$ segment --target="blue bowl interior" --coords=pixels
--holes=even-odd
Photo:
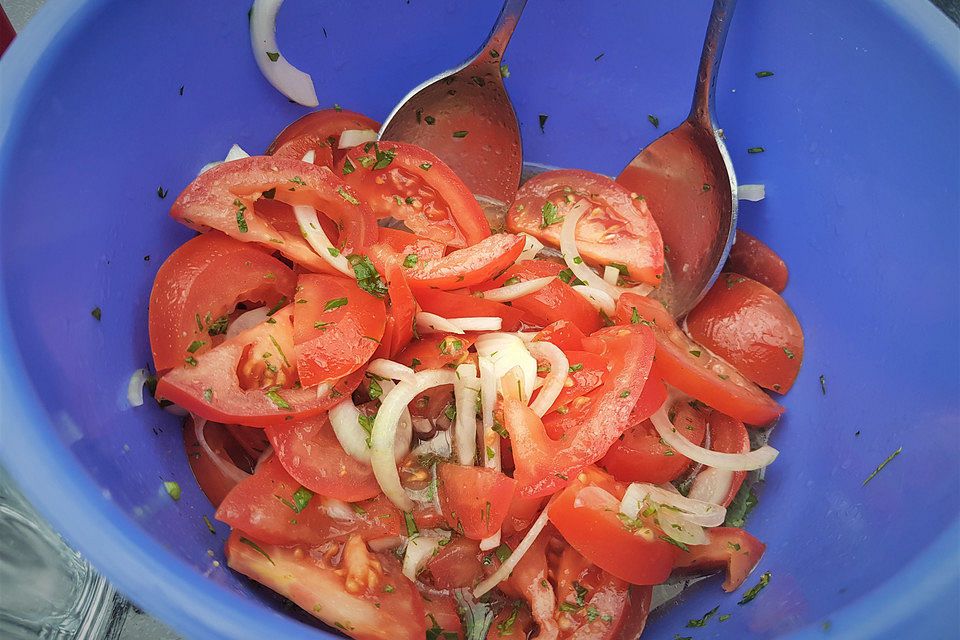
[[[925,2],[783,3],[741,0],[731,29],[718,85],[717,109],[740,183],[765,183],[767,200],[741,204],[740,226],[778,250],[792,270],[785,296],[806,330],[805,362],[772,442],[783,453],[769,470],[748,529],[769,545],[758,570],[772,573],[771,585],[749,606],[720,591],[717,577],[695,585],[679,605],[653,617],[651,636],[790,638],[821,637],[827,620],[835,637],[903,637],[904,630],[943,638],[956,631],[958,510],[958,213],[960,206],[958,31]],[[173,198],[207,161],[221,158],[234,141],[255,154],[306,108],[291,104],[262,79],[249,52],[246,6],[222,0],[194,4],[53,0],[0,63],[0,226],[3,459],[34,501],[68,538],[139,604],[190,637],[322,637],[325,633],[284,617],[275,601],[226,568],[221,548],[228,528],[216,522],[213,536],[201,517],[214,512],[192,480],[176,419],[148,404],[131,410],[124,399],[130,373],[150,362],[146,320],[151,280],[165,256],[192,234],[166,215]],[[710,1],[677,3],[530,2],[505,57],[511,74],[506,83],[519,117],[527,160],[614,174],[642,147],[686,115]],[[288,0],[277,29],[284,56],[313,75],[322,106],[341,105],[382,119],[411,86],[466,57],[481,42],[499,9],[498,2],[450,3],[433,0],[335,3]],[[732,618],[685,631],[686,622],[717,606]],[[903,452],[866,486],[861,484],[879,463],[900,446]],[[160,480],[178,480],[184,497],[173,503]],[[549,115],[541,133],[537,116]]]

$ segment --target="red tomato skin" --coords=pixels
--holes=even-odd
[[[591,563],[572,547],[566,546],[561,553],[558,565],[555,570],[557,599],[559,603],[585,603],[575,611],[569,610],[557,613],[564,631],[560,636],[565,640],[611,640],[618,637],[631,604],[629,593],[630,585]],[[591,609],[594,614],[591,620]]]
[[[465,361],[469,354],[469,349],[475,339],[474,334],[430,334],[430,335],[411,342],[397,354],[396,361],[413,368],[417,371],[442,368],[448,365],[458,365]]]
[[[580,328],[570,320],[562,319],[550,324],[538,333],[534,340],[550,342],[564,351],[576,351],[583,350],[583,340],[586,336]]]
[[[473,194],[453,171],[436,156],[423,148],[402,142],[380,141],[375,145],[365,144],[351,149],[336,167],[335,173],[340,176],[366,199],[378,219],[392,217],[402,221],[417,235],[454,247],[468,247],[490,236],[489,224]],[[374,159],[377,153],[396,153],[390,163],[377,169],[378,163],[360,161],[363,157]],[[354,171],[345,170],[347,160],[354,167]],[[412,197],[414,201],[407,203],[404,197]]]
[[[403,271],[400,260],[391,250],[381,243],[370,248],[368,253],[371,260],[381,274],[388,290],[388,306],[386,312],[386,322],[381,342],[375,352],[375,357],[393,358],[415,337],[414,327],[417,304]]]
[[[473,586],[482,576],[480,560],[481,553],[477,541],[461,536],[454,536],[449,543],[439,549],[438,553],[428,560],[425,569],[430,574],[432,583],[437,589],[448,590]]]
[[[349,110],[326,109],[310,113],[298,119],[283,129],[268,147],[265,154],[301,160],[307,152],[313,150],[315,155],[313,164],[332,168],[335,161],[340,160],[347,151],[339,148],[340,135],[346,130],[370,130],[378,132],[381,124],[361,114]],[[334,141],[328,140],[333,135]]]
[[[550,410],[555,412],[558,408],[567,406],[575,399],[588,393],[601,386],[608,371],[608,359],[604,357],[588,351],[569,350],[565,352],[570,368],[576,368],[576,370],[568,373],[568,379],[569,385],[564,386]]]
[[[445,245],[409,232],[388,227],[379,227],[377,244],[384,245],[395,254],[401,262],[411,255],[417,256],[416,263],[440,260],[445,254]]]
[[[403,575],[396,560],[388,554],[367,554],[372,560],[368,564],[380,568],[366,585],[355,582],[351,571],[328,564],[320,550],[302,546],[288,547],[271,545],[234,529],[227,542],[225,552],[230,568],[251,578],[289,599],[306,611],[334,627],[338,622],[357,640],[422,640],[426,633],[425,613],[422,599],[414,584]],[[392,591],[384,590],[385,585],[392,586]],[[355,544],[352,539],[347,545]]]
[[[782,394],[787,392],[793,384],[799,372],[803,356],[803,332],[798,320],[784,300],[773,290],[757,281],[734,273],[722,273],[708,293],[688,315],[686,321],[687,328],[692,338],[732,364],[754,383]]]
[[[708,545],[690,545],[690,552],[677,555],[675,568],[699,571],[726,568],[726,578],[721,586],[725,592],[732,592],[739,588],[759,562],[767,546],[742,529],[730,527],[716,527],[709,530],[710,541]]]
[[[270,251],[278,250],[292,260],[312,252],[302,235],[281,232],[266,219],[257,215],[256,200],[265,192],[274,190],[274,199],[289,205],[308,205],[334,220],[342,230],[339,242],[344,254],[363,253],[364,249],[375,242],[377,237],[377,223],[370,208],[341,180],[328,169],[293,159],[274,156],[252,156],[219,165],[199,175],[179,195],[170,210],[171,217],[200,232],[215,228],[239,241],[260,243]]]
[[[438,495],[443,515],[449,527],[470,539],[479,540],[491,536],[499,530],[503,521],[506,517],[518,482],[495,469],[479,467],[467,467],[449,463],[442,463],[437,466],[438,480]]]
[[[680,454],[667,445],[663,444],[660,436],[649,420],[644,420],[624,433],[621,438],[614,442],[601,462],[602,466],[618,480],[625,482],[646,482],[654,484],[661,484],[672,481],[684,473],[690,465],[690,459]],[[673,423],[685,438],[698,446],[702,444],[706,431],[706,413],[681,401],[673,404],[671,411],[674,415]]]
[[[580,170],[555,170],[533,177],[522,186],[507,216],[507,230],[514,232],[524,232],[534,236],[546,244],[558,248],[562,222],[545,225],[542,210],[548,200],[557,206],[561,213],[568,205],[568,195],[575,201],[586,198],[591,204],[591,210],[583,215],[576,227],[577,247],[584,260],[601,268],[614,262],[626,266],[631,279],[654,286],[659,284],[664,262],[663,245],[659,230],[644,200],[636,198],[624,187],[604,176]],[[573,194],[564,189],[572,189]]]
[[[424,265],[419,263],[413,267],[405,269],[405,274],[413,290],[428,288],[451,290],[476,286],[500,274],[515,262],[522,252],[525,242],[522,236],[503,233],[485,238],[468,247],[456,250],[441,259]]]
[[[383,301],[358,287],[356,282],[342,277],[312,274],[304,274],[299,277],[294,310],[294,341],[297,367],[302,385],[311,386],[344,377],[355,371],[371,357],[376,350],[385,330],[386,314]]]
[[[592,305],[565,282],[558,278],[539,290],[510,302],[512,306],[523,311],[527,322],[539,326],[546,326],[559,321],[570,321],[585,334],[590,334],[600,329],[603,325],[599,315]],[[522,282],[543,277],[556,277],[565,267],[550,260],[522,260],[493,281],[496,286],[502,286],[508,279],[517,278]]]
[[[724,266],[724,271],[740,274],[762,283],[779,294],[783,292],[788,280],[788,269],[784,261],[771,249],[758,239],[738,228],[734,243],[731,248],[727,261]]]
[[[743,423],[718,411],[712,411],[709,415],[707,428],[710,436],[710,450],[726,453],[745,453],[750,451],[750,442],[749,435]],[[731,503],[738,492],[747,475],[746,471],[726,472],[718,469],[706,468],[699,472],[694,480],[694,487],[699,483],[707,481],[708,475],[712,476],[710,482],[729,478],[729,485],[723,496],[717,495],[716,500],[710,499],[725,507]]]
[[[318,494],[350,502],[369,499],[378,496],[381,491],[371,468],[348,455],[339,443],[326,415],[310,419],[269,427],[266,432],[279,460],[289,474],[304,486]]]
[[[226,473],[213,461],[200,443],[195,432],[193,417],[189,415],[183,422],[183,439],[188,461],[194,476],[204,494],[215,508],[219,506],[223,500],[237,484],[237,480]],[[203,434],[209,447],[225,463],[232,460],[227,450],[232,439],[224,424],[205,421]]]
[[[604,508],[587,505],[579,507],[575,506],[576,496],[586,485],[578,480],[563,490],[556,499],[549,512],[549,519],[568,543],[591,562],[615,576],[632,584],[647,585],[660,584],[669,577],[679,548],[657,537],[661,534],[655,529],[650,529],[650,534],[646,536],[628,530],[619,519],[615,508]],[[617,502],[622,498],[624,488],[617,484],[612,493]]]
[[[272,336],[279,336],[278,343],[292,342],[293,305],[288,305],[271,316],[275,323],[262,323],[221,344],[198,358],[196,366],[186,365],[170,370],[159,379],[156,392],[157,399],[166,399],[203,418],[225,424],[238,424],[257,427],[286,423],[315,416],[337,404],[342,396],[352,393],[363,377],[362,372],[356,372],[338,381],[330,392],[319,396],[315,387],[291,388],[288,383],[274,393],[290,407],[282,407],[268,395],[270,389],[243,389],[238,384],[238,369],[249,345],[269,343]],[[291,376],[297,370],[291,368]]]
[[[635,318],[642,324],[646,323],[654,329],[657,339],[657,369],[664,381],[710,406],[751,425],[766,426],[783,413],[784,409],[732,366],[704,352],[701,347],[687,337],[676,325],[661,303],[651,299],[627,293],[620,296],[617,305],[617,322],[627,325]]]
[[[219,232],[212,231],[188,240],[168,257],[158,271],[151,291],[148,321],[151,346],[156,370],[162,372],[183,364],[187,357],[201,355],[211,349],[215,338],[208,333],[211,322],[231,313],[239,302],[249,301],[273,307],[283,296],[292,295],[295,277],[291,269],[256,246],[234,240]],[[196,341],[204,343],[192,351],[187,351]]]
[[[258,539],[271,544],[292,545],[299,544],[318,545],[329,540],[343,541],[352,534],[359,534],[368,539],[401,534],[403,515],[384,496],[356,505],[366,513],[353,512],[351,518],[345,519],[338,512],[335,517],[327,513],[322,494],[314,494],[303,509],[297,513],[290,505],[296,505],[293,495],[302,485],[285,470],[277,456],[271,456],[261,464],[256,473],[236,485],[219,505],[215,518],[235,528],[247,532]]]
[[[483,298],[463,293],[457,293],[432,289],[419,289],[416,294],[416,299],[422,311],[435,314],[445,318],[468,317],[500,317],[502,321],[501,331],[515,331],[519,329],[523,312],[514,307],[501,303],[487,300]]]

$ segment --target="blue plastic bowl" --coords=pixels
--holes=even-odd
[[[960,555],[958,435],[958,213],[960,209],[960,40],[957,29],[924,0],[771,2],[740,0],[719,79],[718,111],[741,183],[765,183],[767,200],[741,206],[741,225],[779,251],[792,270],[786,296],[806,331],[805,362],[773,441],[783,453],[769,472],[748,528],[770,546],[759,567],[773,579],[756,600],[742,607],[711,578],[690,590],[683,604],[653,618],[649,637],[744,638],[956,638]],[[173,198],[205,162],[221,157],[233,141],[254,152],[263,149],[281,127],[304,113],[263,81],[250,54],[245,3],[51,0],[0,61],[0,322],[2,458],[32,500],[69,540],[140,606],[191,638],[319,638],[327,635],[280,612],[274,601],[223,566],[224,525],[212,536],[201,516],[214,513],[194,483],[184,454],[177,421],[151,404],[131,410],[124,400],[130,372],[149,363],[147,302],[153,276],[166,255],[192,234],[166,215]],[[685,116],[710,2],[530,2],[506,57],[511,74],[507,84],[518,113],[528,160],[615,173],[642,147]],[[498,2],[289,0],[277,26],[284,55],[314,75],[321,99],[382,118],[412,85],[464,58],[481,41],[499,9]],[[718,604],[732,618],[695,630],[684,626]],[[164,492],[161,479],[179,481],[184,497],[175,503]],[[866,476],[899,446],[903,452],[864,487]],[[537,115],[549,115],[543,133]]]

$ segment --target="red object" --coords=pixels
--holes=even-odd
[[[513,232],[524,232],[536,237],[546,244],[558,248],[563,212],[582,200],[589,202],[589,209],[580,219],[576,228],[577,247],[583,259],[595,266],[622,265],[631,280],[657,286],[663,270],[664,252],[660,233],[644,199],[632,197],[627,189],[610,179],[587,171],[570,169],[546,172],[532,178],[522,186],[507,216],[507,229]]]
[[[762,558],[766,545],[742,529],[730,527],[716,527],[709,530],[710,541],[708,545],[689,546],[690,552],[677,555],[675,569],[690,569],[696,571],[726,568],[726,578],[722,584],[723,591],[732,592],[739,588]]]
[[[525,242],[522,236],[505,233],[487,237],[468,247],[456,250],[439,260],[425,264],[420,264],[405,270],[408,281],[413,289],[432,288],[451,290],[474,286],[482,283],[501,273],[516,261],[522,252]]]
[[[409,344],[397,354],[396,361],[413,368],[418,371],[426,369],[439,369],[449,365],[461,364],[468,356],[468,351],[475,338],[474,334],[447,334],[437,333],[414,341]]]
[[[409,229],[420,236],[454,247],[470,246],[490,236],[489,224],[473,194],[453,171],[431,152],[411,144],[398,142],[381,141],[352,148],[335,168],[334,173],[352,186],[369,205],[378,219],[390,217],[403,221]]]
[[[438,496],[442,512],[448,526],[468,538],[479,540],[489,537],[498,531],[507,515],[517,484],[515,480],[493,469],[480,467],[469,467],[448,463],[442,463],[437,467],[438,479]]]
[[[385,245],[379,244],[369,248],[368,256],[379,271],[388,289],[386,324],[380,344],[374,355],[378,357],[393,357],[414,338],[414,324],[417,307],[412,291],[407,283],[399,257]]]
[[[766,285],[736,273],[721,273],[721,275],[705,296],[687,316],[687,328],[691,337],[733,365],[748,378],[760,386],[783,394],[791,388],[799,372],[803,356],[804,346],[802,329],[795,315],[780,295]]]
[[[0,6],[0,56],[12,42],[16,34],[14,29],[3,9]]]
[[[760,282],[778,293],[782,293],[787,283],[788,277],[788,270],[786,264],[776,253],[755,237],[743,231],[738,229],[734,243],[731,248],[724,270],[744,275]]]
[[[548,325],[536,335],[535,340],[550,342],[564,351],[575,350],[583,350],[583,339],[586,337],[583,331],[575,324],[569,320],[561,319]]]
[[[183,423],[183,441],[189,464],[199,486],[212,505],[216,508],[237,484],[237,477],[242,477],[240,472],[248,473],[257,460],[248,456],[231,436],[226,426],[215,422],[206,421],[201,432],[209,448],[217,458],[216,462],[201,444],[195,430],[193,416],[188,416]],[[245,469],[236,464],[235,459],[242,461]],[[230,473],[231,469],[236,469],[236,473]]]
[[[379,123],[359,113],[341,109],[326,109],[313,112],[298,119],[282,130],[266,150],[266,155],[273,155],[301,160],[307,152],[313,150],[315,154],[313,164],[330,168],[346,154],[347,150],[339,148],[340,135],[346,130],[371,130],[375,133],[381,128]]]
[[[151,293],[148,316],[151,347],[156,370],[161,372],[184,364],[187,359],[201,356],[222,340],[227,328],[226,317],[234,311],[239,302],[249,302],[272,307],[293,294],[296,281],[293,270],[255,245],[239,242],[215,230],[189,240],[173,252],[163,263],[156,275]]]
[[[513,306],[485,299],[465,293],[457,293],[432,289],[419,289],[416,294],[416,299],[422,311],[432,313],[445,318],[466,317],[499,317],[503,320],[501,330],[506,331],[515,331],[519,328],[523,312]]]
[[[387,227],[378,227],[378,244],[385,245],[396,254],[401,262],[412,255],[416,257],[415,263],[427,263],[443,258],[445,251],[445,245],[436,241],[421,237],[406,231],[394,229]]]

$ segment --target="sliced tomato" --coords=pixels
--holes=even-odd
[[[617,304],[617,321],[624,324],[647,324],[653,328],[657,337],[657,369],[667,383],[720,411],[751,425],[767,425],[783,413],[784,409],[732,366],[712,355],[690,339],[677,326],[662,304],[652,299],[632,294],[622,294]]]
[[[802,329],[795,315],[780,295],[760,282],[734,273],[722,273],[706,295],[688,315],[686,320],[687,328],[691,337],[733,365],[748,378],[760,386],[785,394],[792,386],[799,372],[802,361],[804,346]]]
[[[304,274],[299,277],[294,310],[294,337],[296,364],[302,384],[310,386],[341,378],[355,371],[371,357],[376,350],[384,333],[386,314],[383,301],[360,288],[355,281],[331,275]]]
[[[566,545],[561,554],[555,571],[559,626],[563,629],[560,638],[582,640],[611,640],[618,636],[630,606],[629,584],[594,565],[573,548]]]
[[[577,248],[585,261],[601,268],[609,265],[619,268],[635,281],[657,286],[662,275],[664,259],[663,244],[658,227],[643,198],[637,198],[621,185],[606,177],[580,170],[555,170],[534,176],[521,187],[507,217],[507,230],[514,232],[524,232],[536,237],[546,244],[559,249],[563,210],[583,200],[589,203],[589,211],[582,216],[576,227]]]
[[[446,318],[469,317],[498,317],[502,319],[501,331],[516,331],[520,326],[520,321],[523,314],[520,310],[502,303],[486,300],[481,297],[473,296],[468,293],[457,293],[432,289],[419,289],[416,294],[416,299],[423,311],[435,314]]]
[[[276,231],[279,239],[283,241],[283,255],[303,270],[317,273],[342,274],[315,251],[304,239],[302,231],[291,206],[279,200],[261,197],[254,203],[257,217]],[[333,245],[339,246],[340,231],[334,221],[322,214],[317,217],[321,228]]]
[[[537,291],[512,301],[512,306],[522,310],[528,323],[543,326],[563,320],[571,322],[586,334],[592,333],[603,326],[600,316],[591,304],[579,294],[565,281],[561,277],[565,270],[563,266],[555,262],[544,260],[525,260],[511,267],[494,281],[495,286],[502,286],[508,282],[523,282],[543,277],[556,277],[558,278]]]
[[[429,572],[431,583],[438,589],[447,590],[473,586],[482,576],[480,560],[481,553],[478,542],[462,536],[455,536],[432,557],[427,562],[424,572]]]
[[[362,379],[362,372],[357,372],[338,381],[329,392],[318,393],[318,387],[303,387],[298,380],[295,363],[290,361],[286,354],[293,355],[293,305],[288,305],[271,316],[264,322],[243,332],[190,362],[169,371],[161,377],[157,385],[156,396],[170,401],[206,419],[227,424],[239,424],[259,427],[312,417],[334,406],[343,395],[352,393]]]
[[[350,150],[334,171],[351,185],[369,204],[378,219],[391,217],[402,221],[417,235],[454,247],[472,246],[490,235],[489,224],[482,210],[470,191],[451,169],[432,153],[414,145],[398,142],[381,141],[362,145]]]
[[[183,439],[188,461],[195,478],[202,491],[214,507],[218,506],[236,485],[252,470],[257,458],[249,456],[231,435],[226,426],[215,422],[202,421],[198,432],[192,415],[188,415],[183,424]],[[204,448],[200,439],[201,435],[209,448]]]
[[[747,475],[746,471],[729,471],[706,466],[694,478],[690,491],[691,497],[727,507],[734,499]],[[710,438],[710,449],[718,452],[742,454],[750,451],[750,442],[749,435],[743,423],[718,411],[713,411],[709,414],[708,431]]]
[[[362,254],[364,249],[375,242],[377,237],[377,224],[372,212],[350,187],[327,169],[293,159],[273,156],[252,156],[219,165],[201,174],[183,190],[171,208],[171,217],[196,230],[217,229],[238,240],[263,244],[270,251],[278,250],[293,261],[311,250],[302,235],[283,232],[257,213],[256,202],[263,196],[269,196],[286,204],[310,206],[333,220],[341,231],[338,244],[344,254]]]
[[[316,418],[268,428],[266,432],[282,465],[292,477],[310,490],[325,496],[350,502],[374,498],[381,491],[371,468],[348,455],[339,443],[325,414]]]
[[[661,484],[672,481],[687,470],[691,461],[664,443],[659,434],[649,420],[643,420],[624,432],[618,440],[613,443],[601,462],[601,466],[622,482],[646,482],[654,484]],[[707,412],[684,401],[676,401],[667,412],[678,432],[691,442],[699,446],[703,442],[706,431]]]
[[[626,615],[620,630],[619,638],[634,640],[641,637],[651,610],[652,598],[652,586],[631,585],[628,591],[629,605]]]
[[[508,391],[504,396],[503,407],[504,423],[510,435],[519,494],[525,496],[535,496],[548,494],[563,486],[584,467],[600,459],[610,446],[629,425],[630,415],[640,396],[652,362],[655,343],[652,331],[642,324],[626,327],[610,327],[596,332],[591,338],[603,346],[610,363],[610,369],[602,386],[591,393],[591,400],[578,416],[578,426],[570,429],[563,440],[552,440],[544,429],[543,422],[524,402]]]
[[[426,616],[427,638],[435,638],[439,640],[462,640],[466,638],[463,628],[463,624],[458,613],[458,604],[455,595],[431,593],[429,597],[424,599],[424,605]]]
[[[508,536],[516,534],[521,534],[527,530],[529,526],[541,512],[544,504],[544,499],[540,497],[530,498],[521,497],[515,492],[509,508],[508,513],[501,526],[503,536]]]
[[[661,530],[652,520],[641,515],[633,522],[623,522],[619,516],[619,504],[626,488],[598,470],[592,468],[589,473],[585,473],[559,494],[549,512],[549,519],[568,543],[591,562],[614,576],[633,584],[646,585],[660,584],[669,576],[679,549],[665,540]],[[592,491],[598,487],[604,492]]]
[[[454,251],[439,260],[425,264],[418,263],[405,271],[409,283],[414,289],[431,288],[450,290],[476,286],[500,274],[518,259],[525,243],[523,237],[511,234],[497,234],[483,239],[468,247]]]
[[[392,358],[412,340],[415,334],[415,319],[417,305],[405,276],[400,260],[395,253],[381,243],[368,249],[370,259],[381,274],[388,291],[388,302],[385,328],[381,342],[375,353],[377,357]]]
[[[438,496],[442,512],[448,525],[468,538],[479,540],[489,537],[498,531],[507,515],[517,482],[513,479],[494,469],[481,467],[469,467],[448,463],[442,463],[437,466],[438,482]]]
[[[432,334],[426,337],[413,341],[397,354],[396,361],[413,368],[417,371],[427,369],[439,369],[445,367],[453,368],[466,360],[469,354],[469,349],[475,339],[475,334]]]
[[[298,119],[282,130],[266,150],[266,155],[273,155],[301,160],[307,152],[312,150],[315,154],[313,164],[332,168],[335,162],[342,158],[347,149],[340,149],[340,137],[345,130],[366,130],[375,138],[380,127],[379,123],[361,114],[343,109],[326,109],[310,113]]]
[[[570,411],[570,404],[576,404],[577,399],[602,385],[604,377],[608,371],[608,362],[607,358],[588,351],[576,351],[572,350],[565,352],[569,364],[569,368],[567,381],[550,410]]]
[[[529,608],[524,601],[516,601],[506,604],[496,616],[491,624],[486,636],[486,640],[527,640],[535,629],[534,622]]]
[[[559,626],[555,615],[557,610],[556,597],[552,586],[548,580],[550,573],[547,560],[547,549],[550,542],[550,536],[540,534],[517,564],[507,580],[501,583],[502,587],[519,593],[528,603],[533,618],[539,628],[539,637],[548,638],[558,638]]]
[[[405,231],[386,227],[379,227],[377,244],[386,246],[399,257],[400,261],[406,261],[413,265],[423,263],[427,263],[441,259],[445,253],[445,244]]]
[[[233,424],[229,425],[224,425],[230,434],[244,450],[247,455],[254,461],[259,460],[270,445],[270,444],[264,433],[263,429],[240,425]]]
[[[389,554],[372,554],[359,536],[352,537],[343,545],[342,553],[326,553],[306,547],[281,547],[258,540],[239,530],[233,530],[225,548],[229,567],[251,578],[291,600],[305,611],[358,640],[423,640],[426,633],[425,614],[422,600],[414,584],[403,575],[398,561]],[[332,561],[338,554],[340,559],[336,564]]]
[[[569,320],[565,319],[561,319],[550,324],[538,333],[534,340],[550,342],[564,351],[579,351],[583,349],[583,339],[586,337],[584,333],[576,324]]]
[[[788,277],[788,270],[786,264],[777,254],[758,239],[742,230],[738,229],[726,263],[723,271],[744,275],[763,284],[778,293],[782,293],[787,283]]]
[[[287,545],[299,544],[318,545],[330,540],[343,541],[353,534],[359,534],[366,540],[400,534],[403,530],[403,515],[382,494],[371,500],[354,503],[351,508],[305,488],[285,470],[275,454],[262,463],[254,474],[236,485],[219,506],[215,518],[268,543]]]
[[[706,571],[726,568],[726,578],[721,586],[725,592],[732,592],[739,588],[759,562],[767,546],[742,529],[730,527],[716,527],[709,530],[710,544],[690,546],[690,553],[681,553],[676,557],[675,567],[679,569],[688,569],[696,571]]]
[[[255,246],[234,240],[216,230],[188,240],[170,255],[157,272],[150,297],[149,314],[149,332],[154,365],[159,372],[181,365],[189,358],[194,358],[208,351],[226,333],[229,317],[239,303],[246,301],[273,307],[285,296],[292,295],[295,282],[294,272],[281,262]]]

